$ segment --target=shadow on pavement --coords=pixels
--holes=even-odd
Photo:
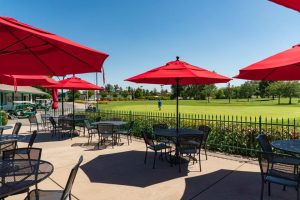
[[[178,166],[169,167],[171,166],[166,160],[162,161],[158,159],[156,161],[156,168],[152,170],[153,159],[154,153],[148,153],[147,162],[145,166],[144,161],[145,152],[139,151],[128,151],[126,152],[117,153],[113,154],[101,155],[81,166],[81,168],[89,178],[91,182],[113,184],[141,187],[142,188],[181,177],[187,176],[187,164],[183,164],[181,174],[178,170]]]

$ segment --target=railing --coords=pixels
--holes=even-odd
[[[235,154],[254,156],[258,148],[258,144],[255,139],[258,134],[263,133],[267,134],[270,141],[280,139],[291,139],[300,137],[298,133],[300,127],[295,119],[286,119],[254,117],[232,116],[206,115],[180,114],[179,117],[180,127],[185,128],[197,128],[201,125],[206,125],[210,126],[212,130],[208,140],[209,149],[219,151]],[[176,128],[176,116],[172,113],[150,112],[115,111],[111,110],[101,110],[98,112],[94,112],[76,111],[76,113],[86,114],[90,120],[95,120],[95,118],[100,116],[102,120],[113,118],[119,118],[126,121],[135,121],[135,125],[133,131],[134,135],[140,137],[140,133],[143,128],[151,132],[153,124],[160,123],[165,123],[172,127]],[[72,109],[65,109],[65,113],[72,113]],[[54,112],[51,109],[50,114]],[[58,110],[56,113],[60,113]]]

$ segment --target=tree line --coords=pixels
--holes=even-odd
[[[248,81],[238,86],[233,86],[229,83],[226,87],[218,88],[213,84],[209,85],[191,85],[179,86],[180,98],[184,99],[205,100],[209,103],[211,99],[228,99],[230,104],[231,99],[248,99],[249,102],[251,98],[267,98],[278,99],[278,104],[282,103],[280,98],[285,97],[289,98],[289,104],[291,104],[293,97],[300,97],[300,85],[298,81]],[[158,90],[155,88],[151,90],[145,89],[141,86],[136,88],[131,87],[127,87],[123,88],[116,84],[106,84],[105,89],[99,92],[102,100],[111,99],[117,100],[126,99],[145,99],[152,100],[160,98],[161,99],[175,99],[176,95],[176,86],[171,86],[171,90],[170,92],[166,89],[161,88],[161,90]],[[68,91],[67,95],[68,95],[69,100],[73,100],[73,95],[72,91]],[[81,93],[79,91],[75,91],[75,99],[79,98]],[[89,98],[96,93],[93,91],[88,91],[88,96]]]

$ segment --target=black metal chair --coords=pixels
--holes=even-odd
[[[128,129],[126,130],[121,129],[117,131],[117,134],[120,135],[125,135],[127,138],[128,144],[128,146],[131,141],[132,143],[132,130],[134,126],[134,121],[130,121],[129,124]]]
[[[95,126],[91,125],[89,121],[86,119],[84,120],[85,128],[87,129],[88,135],[88,143],[92,142],[92,139],[93,135],[98,134],[97,126]]]
[[[12,135],[18,135],[21,128],[22,124],[21,122],[17,122],[14,127],[13,132],[12,130]]]
[[[205,135],[199,134],[189,134],[191,135],[186,134],[182,136],[179,136],[178,139],[178,145],[177,149],[179,156],[179,172],[181,172],[181,161],[183,156],[186,155],[188,156],[189,160],[189,162],[192,158],[194,164],[195,161],[199,163],[200,172],[202,171],[201,164],[200,153],[204,136]],[[198,159],[196,158],[196,154],[198,155]]]
[[[3,159],[3,152],[8,150],[12,150],[16,149],[17,145],[17,141],[16,140],[8,141],[10,140],[3,142],[1,142],[0,147],[0,159]]]
[[[46,199],[57,200],[67,200],[71,199],[71,192],[77,173],[81,163],[82,163],[83,159],[83,157],[82,155],[79,159],[78,163],[73,167],[71,171],[66,185],[64,189],[65,190],[42,190],[36,189],[31,191],[25,199],[26,200],[32,200],[37,199],[42,200]]]
[[[49,117],[49,120],[52,126],[52,137],[54,134],[55,136],[57,132],[62,130],[62,126],[58,125],[56,121],[55,121],[53,117]]]
[[[262,200],[264,195],[264,187],[265,183],[268,183],[268,196],[272,195],[271,194],[271,183],[277,184],[281,185],[285,187],[294,187],[297,191],[297,200],[299,200],[299,190],[300,176],[299,172],[300,158],[293,156],[274,153],[268,152],[258,152],[258,159],[261,172],[261,190],[260,199]]]
[[[15,160],[27,160],[29,164],[30,168],[28,167],[23,168],[17,172],[13,172],[15,173],[11,175],[17,177],[20,179],[24,176],[25,179],[28,175],[26,174],[30,174],[34,173],[36,178],[38,173],[42,150],[41,148],[17,148],[19,149],[14,149],[3,151],[3,155],[2,160],[6,161]],[[28,188],[13,194],[11,195],[15,195],[27,192],[29,195],[29,188]],[[36,189],[38,188],[37,183],[35,185]]]
[[[100,144],[105,144],[106,140],[107,142],[109,138],[111,138],[111,142],[112,148],[114,148],[114,144],[117,142],[117,138],[115,132],[114,134],[113,125],[109,124],[99,124],[97,125],[98,133],[98,149]]]
[[[261,134],[257,136],[256,139],[258,142],[260,146],[262,151],[264,152],[268,152],[269,153],[273,152],[272,147],[266,135],[265,134]]]
[[[28,144],[28,148],[32,148],[33,145],[37,135],[37,130],[33,131],[33,132],[31,136]]]
[[[145,154],[144,163],[146,164],[148,149],[149,149],[153,150],[155,154],[154,153],[153,169],[155,168],[155,164],[158,150],[159,151],[161,151],[160,159],[161,157],[162,159],[162,150],[170,149],[169,150],[168,152],[170,152],[171,146],[166,145],[165,143],[161,143],[155,144],[153,140],[148,137],[146,132],[144,131],[142,131],[142,135],[146,146],[146,150]]]
[[[205,152],[206,159],[207,161],[207,142],[209,135],[211,131],[211,128],[208,126],[204,125],[200,125],[198,129],[198,130],[202,131],[204,135],[203,137],[202,148],[203,148]]]

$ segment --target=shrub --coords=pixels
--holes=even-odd
[[[8,122],[8,114],[4,111],[0,111],[1,121],[2,119],[2,125],[6,125]]]

